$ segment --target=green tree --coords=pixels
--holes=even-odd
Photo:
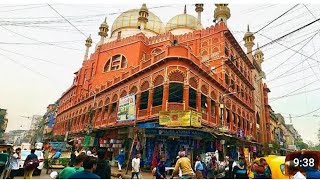
[[[308,149],[309,147],[307,143],[306,145],[305,141],[304,143],[302,139],[299,139],[295,144],[297,148],[301,149],[300,150],[304,149]]]

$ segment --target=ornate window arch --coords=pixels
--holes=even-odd
[[[116,70],[120,69],[125,68],[128,66],[128,62],[126,57],[125,56],[121,54],[117,54],[117,55],[112,56],[106,63],[103,70],[105,72]]]

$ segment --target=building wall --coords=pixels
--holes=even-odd
[[[94,108],[94,128],[116,126],[116,110],[111,113],[111,104],[117,102],[119,98],[129,93],[134,93],[137,97],[137,122],[145,121],[157,118],[159,110],[189,110],[189,87],[196,90],[196,111],[203,113],[203,124],[212,127],[216,127],[220,124],[218,107],[221,95],[239,90],[244,93],[238,93],[225,97],[226,110],[224,114],[224,125],[229,127],[230,132],[234,132],[240,128],[245,129],[245,133],[256,139],[256,131],[253,98],[252,64],[243,55],[244,53],[223,22],[209,28],[178,36],[168,33],[149,38],[141,34],[104,44],[93,53],[88,61],[84,61],[83,65],[76,75],[73,85],[62,95],[57,114],[57,122],[54,128],[54,135],[63,135],[70,128],[71,132],[81,132],[89,122],[88,110]],[[127,60],[127,66],[121,69],[105,72],[103,71],[109,59],[118,54],[123,55]],[[183,84],[183,103],[178,103],[167,102],[170,95],[169,84],[174,82]],[[159,85],[164,85],[162,106],[152,107],[153,88]],[[141,93],[149,89],[149,99],[147,109],[139,110]],[[205,95],[208,108],[201,107],[201,94]],[[215,101],[215,112],[211,111],[211,99]],[[179,42],[176,46],[172,44],[173,40]],[[235,85],[231,86],[233,80]]]

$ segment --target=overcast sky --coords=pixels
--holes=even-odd
[[[7,130],[18,129],[26,129],[30,124],[29,120],[19,116],[31,116],[35,114],[43,115],[48,104],[54,103],[71,84],[74,76],[74,72],[80,68],[85,51],[84,41],[86,37],[62,18],[46,4],[1,4],[0,10],[0,108],[8,109],[9,124]],[[315,23],[280,40],[262,48],[265,55],[265,61],[262,68],[266,74],[266,81],[271,91],[269,95],[270,103],[274,111],[282,114],[290,124],[289,116],[291,115],[293,124],[305,140],[309,140],[317,143],[316,133],[319,127],[320,107],[319,95],[320,89],[320,67],[319,63],[320,39],[320,34],[316,34],[320,26],[320,21]],[[121,12],[134,8],[140,8],[141,4],[63,4],[50,4],[88,37],[91,33],[94,43],[90,50],[91,54],[95,45],[99,41],[98,30],[99,26],[106,15],[110,29],[114,20]],[[231,17],[228,21],[228,26],[243,48],[242,39],[249,23],[250,29],[254,33],[280,15],[294,6],[294,4],[251,4],[228,4],[231,11]],[[320,14],[320,5],[310,4],[305,5],[301,4],[265,28],[255,35],[255,42],[261,46],[315,20]],[[184,4],[149,4],[148,9],[160,17],[164,23],[174,16],[183,12]],[[205,4],[202,16],[202,22],[205,27],[212,26],[214,4]],[[187,13],[196,16],[194,5],[187,4]]]

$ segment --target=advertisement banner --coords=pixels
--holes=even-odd
[[[136,117],[136,112],[135,99],[135,95],[130,95],[120,98],[119,103],[119,105],[117,117],[117,122],[123,122],[130,121],[134,121]]]
[[[173,127],[179,126],[186,127],[191,127],[189,126],[197,127],[201,127],[201,113],[200,113],[193,111],[181,111],[178,110],[174,111],[160,111],[159,114],[159,124],[164,126]]]
[[[191,111],[192,115],[191,116],[191,126],[194,127],[201,127],[202,114],[198,112],[194,111]]]

